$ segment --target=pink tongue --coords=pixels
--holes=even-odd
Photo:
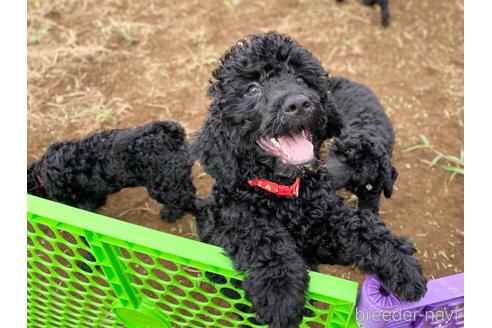
[[[293,135],[282,136],[277,139],[280,144],[280,148],[284,154],[288,157],[287,159],[290,163],[294,164],[306,162],[310,160],[314,157],[313,149],[313,145],[306,137],[303,133],[291,134]]]

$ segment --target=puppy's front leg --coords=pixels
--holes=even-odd
[[[211,243],[223,247],[232,259],[237,270],[246,273],[247,277],[242,284],[248,298],[253,304],[259,320],[273,328],[291,328],[298,327],[302,319],[302,315],[305,303],[305,291],[308,285],[308,274],[306,266],[302,258],[298,253],[295,244],[288,233],[272,219],[265,219],[255,218],[240,212],[239,214],[237,208],[225,211],[221,224],[214,229],[210,238],[206,238]]]
[[[416,250],[413,244],[404,238],[399,238],[392,235],[378,216],[366,210],[358,211],[345,208],[345,215],[340,218],[335,234],[340,250],[339,256],[344,263],[354,263],[365,272],[377,274],[386,288],[403,300],[408,301],[415,301],[421,298],[426,292],[426,280],[422,273],[421,264],[411,256]]]

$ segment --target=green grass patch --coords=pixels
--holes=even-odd
[[[99,123],[108,123],[114,120],[114,114],[112,109],[108,107],[103,107],[96,110],[96,118]]]
[[[423,149],[434,154],[433,160],[422,160],[423,162],[428,164],[431,167],[437,166],[446,171],[451,173],[450,180],[451,182],[456,175],[464,175],[464,152],[462,149],[459,156],[445,154],[434,147],[430,142],[426,136],[420,135],[422,143],[408,148],[403,151],[406,152],[410,152],[418,150]]]
[[[52,26],[46,25],[37,30],[36,30],[29,34],[28,39],[28,45],[35,45],[40,43],[43,38],[45,38],[48,34]]]

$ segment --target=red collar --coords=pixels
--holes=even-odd
[[[253,178],[255,179],[248,180],[248,184],[252,187],[258,187],[276,195],[280,196],[297,197],[300,185],[300,178],[297,178],[293,184],[289,186],[279,184],[260,178]]]

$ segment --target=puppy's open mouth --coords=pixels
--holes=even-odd
[[[312,137],[310,132],[304,129],[303,131],[275,137],[259,136],[257,142],[262,149],[279,158],[285,163],[298,166],[310,164],[315,160],[312,141]]]

